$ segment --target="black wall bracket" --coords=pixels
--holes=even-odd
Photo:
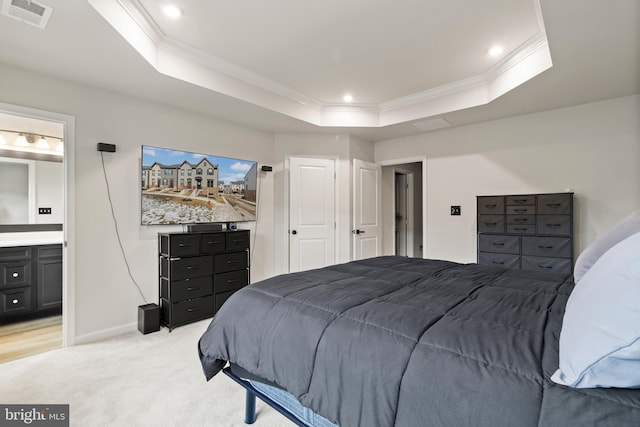
[[[115,144],[103,143],[98,143],[97,146],[97,151],[104,152],[116,152],[116,146]]]

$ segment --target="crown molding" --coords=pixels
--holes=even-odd
[[[318,126],[381,127],[443,114],[457,110],[486,104],[551,67],[552,63],[540,8],[538,0],[534,1],[539,28],[539,32],[484,73],[471,77],[377,104],[353,104],[345,105],[324,103],[249,70],[198,50],[167,36],[144,8],[139,0],[88,0],[92,7],[160,73],[232,97],[245,101]]]

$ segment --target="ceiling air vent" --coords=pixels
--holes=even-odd
[[[442,118],[437,118],[433,119],[430,119],[419,122],[414,122],[413,125],[419,129],[425,132],[434,130],[439,129],[450,126],[449,122]]]
[[[31,0],[2,0],[2,6],[1,13],[5,15],[42,29],[44,29],[53,11],[53,8],[49,6],[41,4]]]

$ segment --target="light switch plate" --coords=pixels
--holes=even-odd
[[[452,204],[451,209],[451,215],[454,216],[460,216],[461,214],[461,206],[453,206]]]

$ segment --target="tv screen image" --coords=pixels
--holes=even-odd
[[[256,217],[257,185],[257,163],[252,161],[142,145],[141,162],[141,225],[220,223],[255,221]]]

